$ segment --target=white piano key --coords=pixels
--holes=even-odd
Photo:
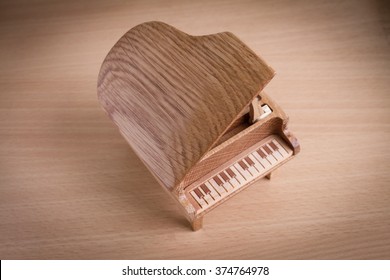
[[[226,192],[230,192],[233,188],[232,184],[231,184],[229,179],[229,182],[227,182],[218,174],[219,175],[215,175],[221,180],[223,187],[228,191]]]
[[[264,167],[265,170],[267,170],[272,166],[270,162],[265,158],[262,158],[257,152],[256,150],[254,153],[252,153]]]
[[[207,203],[207,204],[211,205],[209,204],[213,204],[214,199],[208,194],[207,194],[200,188],[198,188],[203,194],[204,195],[203,198]]]
[[[210,194],[211,196],[214,200],[218,200],[220,198],[220,194],[211,186],[207,185],[204,183],[205,186],[210,190]]]
[[[206,181],[206,185],[208,184],[215,188],[221,196],[224,196],[226,193],[227,192],[225,188],[221,186],[220,186],[212,179],[210,179],[207,183]]]
[[[261,169],[265,170],[266,168],[263,163],[262,164],[261,157],[256,153],[258,152],[255,152],[251,153],[252,158],[254,158],[255,159],[257,164],[259,165],[259,170]]]
[[[244,178],[240,175],[236,176],[236,177],[231,179],[229,182],[232,187],[232,189],[237,188],[238,185],[239,187],[242,183],[243,181],[244,183]]]
[[[218,176],[221,180],[223,183],[224,187],[229,191],[234,188],[233,187],[232,183],[229,181],[233,180],[237,181],[236,180],[231,178],[227,172],[227,170],[225,170],[221,172],[218,175]]]
[[[253,166],[251,166],[247,169],[249,169],[249,171],[253,176],[254,177],[258,176],[259,174],[258,170]]]
[[[207,203],[202,199],[199,198],[194,191],[191,191],[190,193],[192,196],[197,202],[201,207],[202,208],[203,208],[207,207]]]
[[[237,170],[232,167],[234,166],[230,166],[229,169],[233,172],[234,176],[231,176],[228,171],[226,173],[230,179],[229,182],[229,184],[233,187],[231,188],[236,188],[236,186],[241,184],[241,181],[245,181],[244,180]],[[241,179],[238,179],[239,178]]]
[[[221,186],[226,190],[226,193],[230,193],[234,188],[232,184],[230,183],[225,183]]]
[[[251,176],[255,177],[260,174],[259,173],[259,172],[254,166],[254,165],[250,165],[250,164],[244,157],[243,161],[246,162],[244,163],[248,165],[248,171],[253,175]],[[255,165],[255,162],[251,159],[253,162]]]
[[[267,145],[268,149],[270,149],[272,153],[271,154],[274,159],[275,159],[276,163],[279,162],[279,157],[278,159],[279,154],[280,153],[278,153],[272,149],[272,148],[267,142],[266,147]]]
[[[263,165],[261,165],[261,163],[255,158],[253,154],[249,154],[248,157],[251,158],[251,159],[254,163],[255,165],[254,166],[256,169],[258,173],[258,174],[262,174],[264,170],[265,169]]]
[[[212,184],[218,187],[218,188],[223,189],[226,191],[229,191],[229,187],[231,188],[230,186],[224,187],[223,180],[221,180],[221,179],[218,175],[214,175],[210,180],[211,183],[211,181],[215,184]]]
[[[240,183],[245,181],[244,180],[241,176],[242,175],[236,175],[241,177],[241,182],[236,178],[229,181],[229,182],[232,186],[232,189],[228,192],[233,192],[234,190],[239,188],[242,184]]]
[[[235,169],[239,171],[239,172],[245,180],[244,179],[244,183],[250,180],[253,176],[247,171],[242,169],[240,165],[237,163],[236,162],[233,166]]]
[[[254,171],[250,169],[250,167],[246,168],[248,169],[245,169],[250,175],[252,177],[256,176],[257,173],[253,172]]]
[[[237,175],[240,175],[236,169],[232,168],[234,167],[232,166],[229,167],[230,171],[235,175],[233,176],[228,172],[225,173],[227,174],[229,178],[229,182],[232,187],[234,188],[237,184],[240,185],[240,182],[238,178],[237,180]],[[243,180],[244,179],[240,176],[241,180]],[[226,169],[227,171],[227,168]]]
[[[237,171],[231,166],[225,169],[225,174],[227,174],[230,179],[229,181],[230,185],[234,188],[237,184],[240,184],[240,180],[237,177],[237,175],[239,175],[238,171]],[[232,172],[228,172],[229,169]],[[233,175],[230,174],[233,173]],[[242,178],[241,176],[239,177]],[[240,179],[242,180],[244,179]]]
[[[267,159],[271,166],[274,166],[277,162],[275,158],[271,155],[268,155],[268,154],[263,148],[262,146],[261,149],[266,156],[266,160]]]
[[[280,161],[282,161],[286,158],[283,153],[282,150],[285,150],[283,148],[279,148],[277,145],[278,150],[277,148],[277,154],[280,155],[280,159],[281,157]]]
[[[235,186],[235,184],[239,184],[238,180],[237,179],[233,179],[228,182],[224,183],[225,188],[229,189],[228,190],[229,193],[231,191],[234,190]]]
[[[222,186],[220,186],[214,182],[214,184],[211,184],[210,180],[208,183],[218,192],[221,197],[225,197],[223,196],[227,195],[227,193],[226,189]]]
[[[288,154],[284,147],[276,140],[274,139],[272,140],[275,145],[279,148],[279,151],[283,157],[284,158],[288,157]]]
[[[277,150],[273,149],[271,145],[268,144],[267,146],[273,151],[273,155],[276,159],[278,162],[283,161],[284,158],[283,157],[279,151],[279,147]]]

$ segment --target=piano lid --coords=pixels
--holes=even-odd
[[[191,36],[161,22],[147,22],[132,28],[114,45],[103,62],[98,79],[98,97],[104,109],[119,129],[121,133],[137,154],[160,183],[169,190],[178,184],[191,167],[195,165],[229,127],[240,113],[274,76],[274,71],[261,59],[234,35],[228,32],[202,36]]]

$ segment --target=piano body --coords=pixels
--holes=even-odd
[[[273,171],[291,159],[300,151],[299,142],[287,128],[288,118],[280,107],[262,90],[274,75],[274,71],[260,58],[235,36],[228,32],[202,36],[191,36],[161,22],[146,22],[131,29],[114,45],[103,62],[98,79],[98,98],[103,108],[111,119],[118,127],[120,132],[159,183],[177,203],[195,230],[201,229],[204,215],[259,179],[265,177],[270,178]]]

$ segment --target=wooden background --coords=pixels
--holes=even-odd
[[[390,109],[390,42],[389,6],[383,1],[295,1],[292,5],[287,1],[155,1],[24,1],[0,1],[0,259],[193,259],[350,259],[390,258]],[[301,141],[302,151],[296,159],[288,163],[272,181],[262,180],[208,215],[202,231],[192,232],[173,202],[143,166],[99,106],[96,94],[97,75],[103,58],[119,37],[136,24],[150,20],[161,20],[195,36],[230,30],[265,59],[278,73],[266,90],[291,116],[291,128]]]

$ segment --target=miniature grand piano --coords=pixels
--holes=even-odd
[[[102,106],[112,120],[118,127],[120,132],[162,187],[169,193],[182,209],[195,231],[201,228],[204,215],[262,177],[270,177],[272,172],[291,159],[298,153],[300,148],[297,140],[287,128],[288,117],[276,103],[262,90],[274,75],[274,71],[260,58],[235,36],[228,32],[202,36],[191,36],[161,22],[147,22],[132,28],[114,45],[103,62],[98,79],[98,96]]]

